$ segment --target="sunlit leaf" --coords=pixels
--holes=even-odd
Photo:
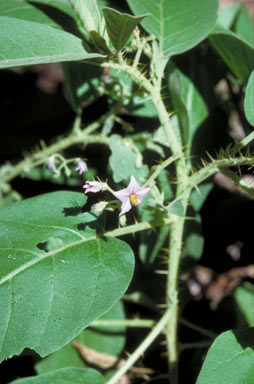
[[[242,331],[228,331],[223,333],[217,337],[208,352],[196,384],[219,384],[223,383],[238,384],[252,384],[254,381],[254,328],[250,328]]]
[[[142,14],[148,12],[151,16],[143,20],[141,24],[146,29],[148,33],[155,35],[160,41],[160,48],[165,55],[172,55],[184,52],[195,46],[207,36],[213,28],[216,21],[218,5],[218,0],[208,0],[210,1],[198,0],[193,1],[187,0],[176,0],[166,1],[162,0],[156,1],[138,0],[126,0],[135,15]]]
[[[57,350],[70,341],[84,329],[87,325],[107,311],[120,299],[130,282],[133,271],[133,253],[128,245],[117,239],[97,236],[103,232],[101,220],[93,214],[81,212],[85,201],[83,194],[71,192],[58,192],[50,194],[43,195],[1,208],[0,213],[0,299],[1,303],[0,312],[0,360],[19,353],[26,347],[35,349],[42,357]]]
[[[6,68],[36,64],[93,59],[104,58],[99,54],[86,52],[81,39],[69,33],[38,23],[2,16],[0,18],[0,68]]]
[[[11,383],[20,384],[74,384],[72,383],[79,384],[104,384],[104,379],[102,375],[97,371],[93,369],[88,368],[84,369],[78,368],[66,368],[62,369],[48,373],[33,377],[26,378],[14,381]]]

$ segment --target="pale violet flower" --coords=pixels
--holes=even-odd
[[[122,202],[121,209],[121,211],[119,215],[120,216],[127,212],[131,209],[133,205],[136,206],[141,204],[144,198],[148,193],[150,190],[150,188],[141,187],[136,180],[134,176],[131,176],[131,179],[129,185],[125,188],[116,192],[114,192],[114,196]]]
[[[88,167],[85,161],[81,160],[79,160],[77,164],[77,167],[74,169],[79,172],[80,175],[87,171],[88,171]]]
[[[98,181],[86,181],[86,182],[83,187],[85,189],[84,193],[92,192],[95,193],[101,191],[103,188],[103,183],[102,183]]]
[[[48,160],[48,167],[53,173],[57,174],[58,172],[58,171],[55,164],[55,160],[54,156],[51,156]]]

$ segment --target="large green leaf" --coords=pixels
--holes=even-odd
[[[103,8],[103,12],[105,19],[107,31],[111,41],[114,46],[118,51],[122,49],[129,38],[134,29],[147,15],[133,16],[128,14],[124,14],[117,11],[111,8]]]
[[[25,378],[18,380],[13,381],[12,383],[19,384],[75,384],[103,384],[105,381],[101,374],[97,371],[93,369],[71,368],[61,369],[45,374],[33,377]]]
[[[111,308],[122,296],[129,284],[132,276],[134,263],[132,251],[127,244],[117,239],[97,236],[103,231],[101,222],[96,216],[89,213],[82,213],[81,209],[85,201],[83,194],[71,192],[57,192],[44,195],[5,207],[0,210],[0,336],[0,360],[21,352],[24,347],[34,348],[42,357],[55,351],[70,341],[85,327],[95,319]]]
[[[250,384],[254,383],[254,328],[250,328],[242,331],[227,331],[218,336],[210,348],[207,355],[198,378],[196,384],[219,384],[223,383],[238,384]]]
[[[78,19],[75,13],[70,5],[68,0],[35,0],[31,1],[23,0],[1,0],[0,5],[0,16],[6,16],[19,19],[36,22],[60,29],[63,29],[70,32],[78,33],[77,27],[75,23]]]
[[[191,150],[191,145],[196,132],[208,115],[208,110],[206,104],[203,99],[199,92],[191,80],[177,69],[174,69],[172,73],[170,73],[169,80],[169,86],[172,102],[177,115],[179,121],[179,125],[181,129],[183,143],[186,144],[189,151]]]
[[[214,48],[219,54],[234,74],[243,82],[247,82],[250,74],[253,69],[253,65],[254,49],[250,45],[235,34],[233,32],[229,31],[218,25],[217,25],[209,36],[209,40]]]
[[[160,40],[161,51],[166,55],[175,55],[186,51],[193,47],[206,38],[214,26],[217,18],[218,0],[212,0],[207,1],[201,0],[189,1],[191,0],[162,0],[156,1],[138,0],[126,0],[135,15],[142,14],[148,12],[151,16],[142,21],[141,23],[148,33],[153,34]]]
[[[244,102],[244,108],[246,117],[249,123],[254,126],[254,70],[253,70],[249,78],[247,85]],[[254,61],[254,56],[253,59]]]
[[[82,332],[75,339],[84,345],[97,351],[117,356],[121,353],[125,342],[125,328],[121,326],[102,327],[95,327],[91,326]],[[36,364],[36,371],[40,374],[66,367],[84,367],[85,363],[71,342],[62,348]],[[115,306],[114,306],[99,319],[106,320],[123,320],[125,317],[122,301],[118,301]]]
[[[2,16],[0,18],[0,69],[34,64],[82,60],[89,59],[104,58],[99,54],[86,52],[81,39],[67,32],[63,31],[38,23]]]

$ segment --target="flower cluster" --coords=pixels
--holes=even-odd
[[[128,212],[132,207],[132,206],[136,206],[141,204],[144,198],[150,190],[150,188],[141,187],[136,180],[134,176],[132,176],[129,185],[125,188],[118,191],[113,191],[108,187],[106,183],[102,183],[99,181],[87,181],[83,187],[85,189],[84,193],[92,192],[95,193],[104,190],[109,190],[117,199],[121,201],[121,210],[119,216],[120,216]]]

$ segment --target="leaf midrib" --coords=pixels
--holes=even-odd
[[[82,239],[86,237],[83,236],[78,232],[73,229],[65,227],[52,225],[44,225],[36,223],[32,223],[22,222],[22,226],[24,225],[29,226],[43,228],[49,228],[65,230],[72,233],[76,235]],[[16,225],[17,223],[16,221],[8,220],[2,220],[1,218],[0,223],[2,222],[5,223],[12,224]]]
[[[5,282],[10,280],[17,275],[22,272],[41,261],[47,258],[58,254],[69,248],[73,247],[88,241],[97,239],[96,235],[71,243],[55,250],[42,254],[37,258],[32,260],[18,268],[14,270],[8,274],[0,280],[0,286],[5,283]]]

